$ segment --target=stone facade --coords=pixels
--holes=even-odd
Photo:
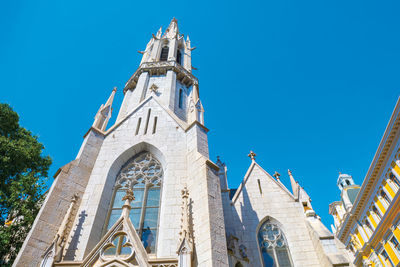
[[[107,129],[107,123],[111,114],[115,89],[106,103],[100,107],[94,123],[85,136],[83,144],[76,159],[60,169],[40,212],[13,266],[222,266],[264,266],[269,266],[260,246],[260,238],[265,238],[260,232],[275,226],[275,234],[280,233],[275,253],[287,253],[284,259],[275,255],[281,262],[280,266],[351,266],[342,245],[322,224],[312,208],[309,197],[290,174],[292,181],[292,193],[281,183],[278,176],[272,177],[256,163],[254,154],[248,171],[236,193],[229,189],[225,165],[219,158],[215,164],[209,158],[207,129],[204,125],[203,107],[199,98],[198,79],[192,75],[190,40],[179,33],[177,22],[174,18],[164,34],[160,30],[148,43],[139,68],[128,81],[124,90],[125,96],[115,124]],[[140,223],[135,227],[135,196],[139,199],[137,181],[122,188],[116,181],[125,165],[140,153],[149,153],[160,162],[162,169],[158,215],[156,219],[156,236],[150,242],[154,242],[154,250],[150,250],[143,234],[146,230],[143,225],[147,218],[147,206],[142,204]],[[120,201],[126,201],[115,209],[120,211],[119,219],[113,221],[111,210]],[[142,174],[152,178],[152,170],[143,167]],[[125,189],[126,195],[121,199],[117,199],[117,190]],[[143,203],[147,202],[145,192]],[[284,242],[284,252],[280,242]]]

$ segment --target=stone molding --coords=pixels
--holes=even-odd
[[[127,90],[131,90],[135,89],[138,80],[140,75],[144,72],[148,72],[152,75],[159,75],[165,73],[170,70],[174,71],[177,75],[177,79],[181,81],[184,85],[190,86],[198,83],[198,79],[192,74],[175,61],[162,61],[158,62],[146,62],[142,63],[136,71],[127,82],[123,91],[125,95]]]

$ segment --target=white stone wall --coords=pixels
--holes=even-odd
[[[177,116],[182,120],[187,121],[188,105],[188,96],[190,93],[190,88],[187,87],[178,81],[176,83],[176,88],[175,97],[176,101],[174,107],[174,111]],[[181,88],[183,92],[182,95],[182,106],[180,109],[179,104],[179,92]]]
[[[253,164],[246,181],[246,177],[242,190],[237,192],[238,195],[233,207],[233,221],[239,240],[239,244],[243,244],[246,246],[249,259],[252,266],[261,266],[259,249],[257,238],[258,229],[261,223],[266,217],[270,217],[275,220],[280,224],[288,243],[292,260],[295,267],[303,267],[322,266],[320,263],[308,231],[302,205],[298,202],[295,202],[293,197],[269,175],[258,166],[258,164]],[[260,193],[258,182],[258,178],[260,182],[262,194]]]
[[[160,225],[157,249],[157,257],[175,257],[180,225],[181,200],[180,191],[183,187],[187,176],[186,169],[186,135],[182,128],[166,113],[160,105],[150,98],[142,104],[140,108],[106,137],[100,151],[80,206],[79,213],[85,212],[87,215],[81,227],[79,243],[74,253],[70,252],[70,256],[75,255],[68,260],[81,260],[97,243],[101,238],[108,211],[116,177],[122,165],[130,158],[141,151],[150,150],[162,163],[164,171],[160,215]],[[147,134],[143,134],[149,107],[151,110]],[[156,133],[152,134],[154,116],[158,117]],[[142,118],[139,134],[135,135],[138,118]],[[78,218],[75,222],[76,228],[79,224]],[[149,145],[140,145],[145,143]]]
[[[14,266],[38,266],[46,249],[50,246],[66,213],[73,195],[76,193],[79,197],[77,204],[81,202],[82,197],[89,179],[90,174],[103,140],[101,135],[91,130],[86,136],[79,154],[79,157],[75,160],[62,167],[60,171],[52,185],[44,203],[36,218],[31,230],[26,239],[13,265]],[[75,210],[72,216],[78,216]]]
[[[201,127],[196,125],[185,131],[172,116],[151,96],[143,102],[133,113],[107,135],[100,150],[77,214],[85,214],[85,218],[77,217],[66,248],[64,260],[81,260],[89,253],[102,237],[116,177],[122,165],[136,154],[142,151],[148,151],[154,154],[162,163],[164,174],[161,196],[161,205],[159,217],[159,228],[156,249],[156,258],[175,258],[178,244],[181,219],[181,191],[187,183],[193,207],[193,222],[195,230],[195,249],[197,253],[200,266],[227,266],[224,224],[218,177],[211,174],[206,166],[206,162],[208,158],[208,147],[206,131]],[[148,111],[151,107],[151,113],[147,133],[144,132]],[[154,116],[158,117],[156,132],[152,134]],[[141,116],[142,120],[138,136],[136,134],[137,121]]]

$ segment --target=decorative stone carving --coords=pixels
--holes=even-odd
[[[182,191],[181,190],[182,196],[182,213],[181,226],[181,230],[179,234],[180,245],[179,245],[177,253],[179,256],[178,267],[190,267],[192,262],[193,240],[193,235],[190,223],[189,205],[188,202],[189,194],[186,185]]]
[[[158,85],[152,84],[149,88],[150,91],[154,93],[158,93],[158,88],[160,87],[156,86]]]
[[[134,185],[140,183],[147,185],[151,184],[156,185],[160,185],[161,183],[163,172],[162,167],[159,161],[153,157],[150,153],[146,152],[139,155],[130,160],[122,169],[117,177],[116,186],[127,188],[133,188]]]
[[[66,213],[57,233],[56,234],[52,243],[43,255],[43,259],[40,266],[44,267],[51,266],[55,262],[60,262],[62,258],[63,251],[70,228],[70,224],[73,218],[72,214],[74,210],[76,203],[78,199],[78,195],[75,193],[71,200],[70,205]]]
[[[249,152],[248,157],[250,157],[252,161],[255,161],[256,154],[252,151],[250,151],[250,154]]]
[[[281,175],[277,172],[275,171],[273,175],[274,178],[279,181]]]
[[[81,266],[133,266],[145,266],[150,267],[147,253],[136,231],[129,218],[131,207],[130,203],[135,199],[131,189],[127,188],[125,196],[121,199],[125,201],[122,207],[122,215],[108,231],[96,246],[84,259]]]

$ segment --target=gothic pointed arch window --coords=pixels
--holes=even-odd
[[[279,226],[267,219],[261,226],[258,233],[258,238],[260,250],[262,261],[264,267],[291,267],[293,266],[287,242],[285,237]]]
[[[167,61],[168,59],[169,47],[167,46],[163,46],[165,47],[162,47],[160,58],[160,61]]]
[[[153,155],[148,152],[142,152],[129,160],[121,169],[117,177],[114,189],[113,199],[111,203],[108,219],[106,223],[106,230],[109,230],[119,218],[121,215],[124,202],[122,199],[127,189],[131,188],[134,194],[135,200],[131,202],[130,219],[138,234],[145,248],[148,253],[155,253],[155,247],[158,228],[158,222],[160,202],[160,193],[163,175],[163,170],[161,164]]]

